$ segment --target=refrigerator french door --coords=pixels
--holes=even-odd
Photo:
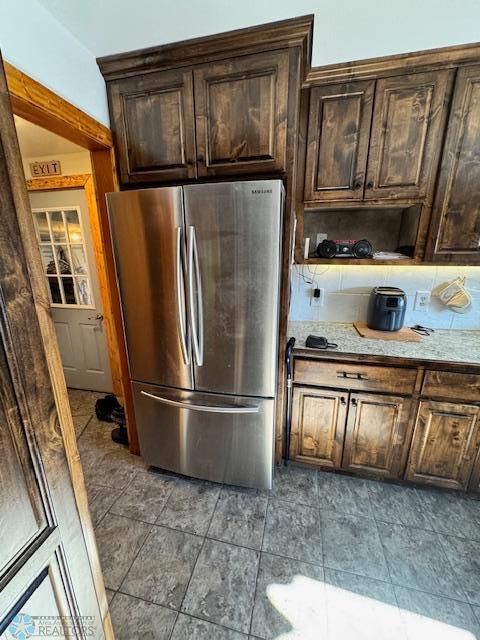
[[[274,410],[276,383],[283,186],[280,180],[264,180],[232,183],[201,184],[122,192],[108,195],[109,214],[121,301],[141,453],[147,464],[198,478],[260,488],[271,488],[273,468]]]

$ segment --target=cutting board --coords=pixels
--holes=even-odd
[[[422,336],[413,331],[409,327],[404,327],[397,331],[382,331],[370,329],[365,322],[353,322],[354,326],[360,336],[370,339],[378,339],[390,341],[417,342],[422,342]]]

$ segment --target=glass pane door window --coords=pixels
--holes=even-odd
[[[94,307],[85,243],[85,238],[82,227],[79,208],[72,207],[68,209],[36,209],[32,211],[45,274],[47,280],[51,304],[57,307],[61,306]]]

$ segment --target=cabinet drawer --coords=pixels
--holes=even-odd
[[[480,375],[474,374],[426,370],[422,388],[422,395],[433,397],[440,397],[448,399],[467,400],[469,401],[480,402]]]
[[[409,394],[413,392],[417,373],[416,369],[409,369],[379,366],[346,364],[341,362],[324,362],[316,360],[294,359],[294,382],[298,384],[306,384],[345,388],[357,390],[394,392],[398,394]]]

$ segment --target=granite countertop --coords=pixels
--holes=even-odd
[[[310,321],[306,322],[295,321],[288,324],[288,337],[296,337],[296,348],[306,349],[305,340],[309,334],[324,336],[330,341],[338,344],[338,348],[333,350],[320,351],[320,353],[341,353],[374,355],[427,360],[480,364],[480,330],[437,330],[429,336],[422,336],[422,342],[410,342],[390,341],[362,338],[352,324],[327,322],[323,321],[314,322]],[[312,353],[319,353],[317,349],[311,349]]]

